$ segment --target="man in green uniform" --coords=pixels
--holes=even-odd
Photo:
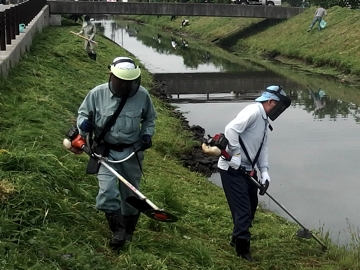
[[[117,57],[109,67],[111,71],[109,82],[97,86],[88,92],[78,111],[77,123],[80,134],[85,137],[88,132],[94,132],[95,140],[99,137],[107,122],[117,109],[121,101],[126,98],[125,104],[114,124],[99,143],[104,144],[110,149],[108,160],[121,160],[129,156],[139,145],[141,150],[125,161],[120,163],[107,163],[138,190],[142,173],[142,165],[144,157],[144,151],[152,146],[152,137],[155,131],[156,112],[148,91],[140,85],[141,70],[132,59],[125,57]],[[118,187],[118,178],[108,169],[101,164],[98,173],[99,190],[96,200],[96,208],[104,212],[113,235],[109,245],[114,248],[121,248],[127,241],[131,241],[134,230],[139,218],[140,212],[125,201],[128,196],[136,196],[132,190],[121,182]],[[88,120],[91,111],[94,121]]]

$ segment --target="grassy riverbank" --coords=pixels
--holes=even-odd
[[[327,10],[328,14],[324,19],[328,22],[326,28],[319,32],[316,25],[311,32],[306,32],[314,16],[315,7],[308,9],[299,15],[269,28],[265,31],[251,35],[245,31],[255,25],[263,20],[259,19],[231,18],[189,17],[189,26],[180,29],[181,20],[186,17],[178,17],[175,21],[170,21],[169,16],[158,18],[154,16],[136,16],[135,19],[154,25],[175,31],[182,34],[197,37],[208,41],[219,40],[233,51],[236,55],[243,57],[250,54],[272,56],[283,62],[291,63],[313,72],[326,73],[337,76],[341,79],[350,81],[357,80],[360,74],[360,52],[359,43],[360,35],[357,30],[360,26],[360,15],[359,10],[352,10],[336,6]],[[241,38],[240,33],[246,33],[247,38]]]
[[[142,192],[157,205],[178,216],[180,220],[176,223],[170,224],[155,222],[142,215],[133,241],[119,255],[108,248],[107,243],[110,234],[103,214],[94,209],[94,202],[97,191],[96,177],[84,174],[87,159],[86,155],[74,155],[62,148],[62,140],[75,119],[76,110],[89,89],[108,80],[108,64],[117,56],[130,54],[103,37],[98,37],[98,62],[91,61],[82,49],[83,41],[68,32],[78,30],[79,26],[69,26],[49,27],[35,38],[31,50],[11,72],[7,79],[0,79],[1,124],[0,135],[0,198],[1,202],[0,223],[0,269],[108,269],[157,269],[225,269],[359,269],[359,240],[355,239],[352,248],[338,247],[324,239],[330,249],[323,253],[316,241],[297,239],[294,235],[298,227],[276,215],[260,209],[254,221],[252,251],[255,263],[249,264],[235,256],[234,249],[228,245],[232,228],[230,215],[222,190],[208,182],[206,178],[183,167],[179,161],[179,156],[191,148],[194,143],[189,133],[184,130],[179,119],[173,117],[172,108],[153,96],[158,115],[153,147],[146,152],[144,170],[147,179],[142,184]],[[151,91],[153,84],[151,75],[143,68],[142,84]]]

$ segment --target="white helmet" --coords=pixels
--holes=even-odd
[[[109,65],[110,72],[111,70],[111,75],[109,79],[109,88],[112,93],[116,96],[121,98],[127,95],[130,97],[136,94],[140,86],[141,76],[141,71],[140,69],[131,58],[125,57],[118,57],[113,60],[113,64]],[[111,77],[113,76],[117,79]]]

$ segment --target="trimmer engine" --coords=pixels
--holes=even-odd
[[[70,129],[66,134],[66,137],[69,137],[63,140],[63,146],[67,149],[75,154],[79,154],[83,153],[83,148],[86,143],[85,141],[79,133],[77,126],[73,125]]]
[[[220,134],[215,134],[214,137],[210,137],[210,135],[208,135],[208,139],[207,144],[211,146],[215,146],[219,148],[220,150],[224,150],[228,144],[228,141],[223,133],[218,133]]]

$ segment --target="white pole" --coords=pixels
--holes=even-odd
[[[108,169],[116,176],[135,193],[143,200],[147,203],[155,210],[160,210],[158,207],[149,200],[139,191],[130,183],[123,177],[118,173],[109,165],[104,161],[100,159],[100,163],[106,167]]]

